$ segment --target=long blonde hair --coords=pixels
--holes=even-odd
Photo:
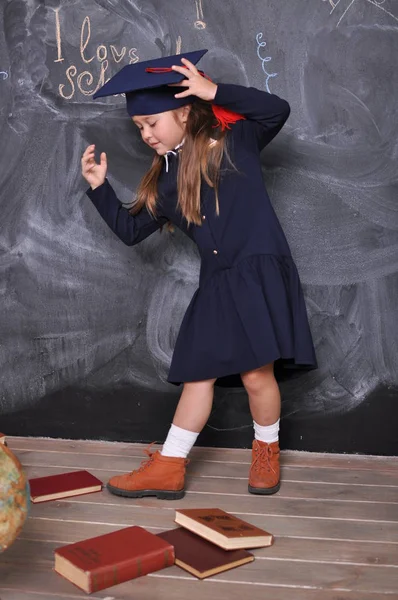
[[[235,168],[228,153],[225,140],[226,132],[214,128],[216,121],[210,103],[198,99],[192,104],[187,119],[183,147],[180,153],[177,180],[178,205],[189,226],[192,222],[197,225],[202,225],[200,206],[201,178],[203,178],[210,187],[214,188],[215,194],[216,213],[219,214],[218,188],[220,177],[220,170],[223,157],[225,154],[230,165]],[[137,189],[137,200],[129,212],[136,214],[145,205],[151,214],[156,218],[156,210],[158,179],[162,170],[164,161],[163,157],[156,154],[150,168],[143,177]],[[218,143],[211,143],[211,138],[215,139]]]

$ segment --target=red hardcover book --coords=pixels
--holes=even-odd
[[[30,479],[29,481],[31,501],[35,503],[61,498],[101,491],[102,487],[102,482],[97,478],[87,471],[82,470],[80,471],[75,471],[54,475]]]
[[[166,541],[138,526],[133,526],[55,549],[55,563],[54,570],[84,591],[90,593],[101,590],[126,581],[173,565],[175,560],[174,547]]]
[[[156,534],[173,545],[175,553],[175,563],[182,568],[194,575],[200,579],[206,578],[227,570],[243,565],[254,560],[254,556],[250,553],[243,549],[233,550],[225,550],[182,527]]]

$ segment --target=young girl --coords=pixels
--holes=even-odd
[[[168,382],[184,385],[173,421],[162,450],[150,453],[139,469],[110,479],[108,489],[115,494],[132,497],[153,495],[163,499],[178,499],[184,496],[184,480],[188,454],[209,417],[213,400],[213,387],[217,379],[238,374],[248,394],[254,430],[248,492],[271,495],[279,490],[279,443],[280,392],[274,373],[275,361],[283,367],[313,369],[317,364],[299,276],[283,231],[269,200],[262,178],[260,151],[278,134],[290,114],[289,103],[273,94],[233,84],[215,84],[195,67],[205,50],[186,54],[189,59],[173,56],[124,67],[94,97],[125,93],[128,113],[140,131],[143,142],[153,148],[155,153],[152,165],[140,183],[134,208],[130,211],[123,207],[107,179],[107,161],[105,153],[101,153],[99,165],[95,160],[94,146],[89,146],[82,156],[82,174],[91,186],[87,194],[112,231],[127,245],[135,245],[167,223],[176,225],[197,244],[201,258],[200,283],[184,316],[174,350]]]

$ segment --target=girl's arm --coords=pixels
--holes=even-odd
[[[290,107],[288,102],[274,94],[259,90],[253,87],[245,87],[240,85],[219,83],[217,89],[213,104],[219,105],[244,116],[250,121],[255,122],[255,126],[251,128],[253,130],[259,149],[264,148],[277,134],[282,128],[290,113]],[[244,121],[239,121],[239,123],[244,123]]]
[[[168,221],[166,217],[160,217],[155,220],[145,207],[139,211],[135,216],[131,215],[128,209],[124,207],[117,197],[107,178],[104,183],[94,189],[89,188],[86,193],[102,217],[111,229],[126,245],[131,246],[137,244],[157,230]]]

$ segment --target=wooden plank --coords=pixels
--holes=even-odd
[[[87,600],[87,595],[69,594],[55,594],[51,592],[41,591],[29,591],[19,588],[14,588],[16,589],[2,587],[0,583],[1,600],[39,600],[39,598],[55,600]],[[90,599],[98,599],[99,596],[90,595]]]
[[[78,440],[68,440],[44,438],[22,437],[8,436],[10,449],[21,450],[27,449],[52,451],[76,451],[80,453],[100,453],[104,455],[120,455],[140,458],[148,444],[128,443],[104,441]],[[313,453],[297,451],[285,451],[281,455],[283,464],[291,466],[334,468],[359,469],[375,469],[396,470],[398,463],[398,457],[391,457]],[[198,460],[208,460],[226,462],[242,462],[249,465],[250,459],[250,449],[220,448],[208,448],[196,446],[192,450],[192,457]],[[162,445],[154,445],[153,449],[159,449]]]
[[[304,481],[287,481],[283,479],[283,472],[281,490],[278,496],[286,498],[306,498],[348,501],[377,502],[390,502],[398,504],[398,486],[382,486],[378,485],[362,486],[354,486],[347,484],[332,483],[328,484]],[[117,459],[108,460],[104,469],[86,463],[82,464],[72,464],[65,466],[59,464],[50,466],[36,457],[27,462],[23,455],[18,455],[29,478],[34,477],[59,473],[77,469],[84,469],[88,470],[106,483],[112,475],[137,469],[140,463],[126,465],[121,467]],[[231,478],[200,475],[195,475],[189,470],[187,474],[186,489],[192,492],[198,491],[211,493],[221,491],[231,494],[241,494],[247,492],[248,476],[248,469],[245,477],[237,478]],[[105,463],[100,463],[103,468]]]
[[[357,565],[325,563],[321,565],[306,563],[306,568],[303,568],[303,563],[279,559],[265,559],[254,561],[232,571],[222,573],[214,578],[228,582],[257,583],[276,586],[280,585],[301,588],[313,587],[320,588],[349,589],[366,592],[382,592],[386,594],[395,593],[398,588],[398,568],[374,565]],[[2,556],[2,564],[8,564],[11,572],[16,564],[29,565],[32,570],[38,565],[46,566],[51,570],[53,563],[53,553],[58,544],[51,542],[32,542],[24,540],[17,540]],[[166,569],[171,576],[180,577],[182,572],[177,566]]]
[[[118,587],[122,593],[126,591],[122,589],[126,584],[115,586],[109,594],[110,589],[99,592],[89,596],[53,571],[53,564],[48,561],[38,561],[36,555],[24,562],[22,561],[12,564],[4,561],[5,553],[0,558],[0,594],[1,600],[7,600],[14,597],[10,595],[14,589],[16,600],[21,600],[19,595],[24,590],[35,596],[35,600],[40,600],[42,597],[52,599],[59,598],[75,600],[83,598],[93,600],[109,598],[120,598],[120,600],[129,600],[135,597],[132,595],[122,595],[116,596],[114,592]],[[7,550],[9,553],[12,547]]]
[[[76,523],[89,522],[114,525],[121,527],[129,526],[134,524],[146,527],[156,527],[166,529],[173,527],[174,523],[175,510],[180,504],[169,503],[158,506],[155,500],[150,507],[145,500],[126,500],[115,504],[109,503],[98,503],[80,502],[76,499],[75,501],[49,502],[32,506],[30,521],[36,519],[41,522],[46,519],[53,521],[63,520],[72,524]],[[276,536],[304,537],[309,538],[333,540],[373,541],[383,543],[389,542],[398,544],[398,523],[386,523],[375,521],[370,522],[360,521],[347,521],[336,519],[289,516],[265,515],[261,512],[249,514],[243,511],[241,506],[236,504],[232,512],[255,525],[267,529]]]
[[[123,472],[131,471],[139,466],[145,456],[130,457],[113,455],[107,456],[100,454],[82,454],[78,452],[54,452],[31,450],[15,450],[15,453],[23,464],[29,466],[44,466],[56,468],[62,470],[80,468],[89,470]],[[392,491],[398,495],[398,465],[395,471],[360,470],[290,467],[285,465],[282,469],[282,478],[284,483],[301,481],[305,481],[312,484],[323,483],[329,484],[336,483],[345,484],[355,488],[357,484],[367,484],[376,488],[380,486],[391,486]],[[249,463],[224,463],[192,459],[188,469],[189,476],[217,477],[247,480],[249,469]]]
[[[256,556],[259,560],[263,557],[307,561],[319,564],[326,562],[349,563],[367,565],[386,565],[398,566],[398,544],[370,542],[369,543],[342,540],[318,539],[304,539],[289,537],[276,536],[275,543],[269,548],[256,550]],[[104,534],[120,529],[119,525],[109,525],[101,523],[70,522],[38,519],[30,518],[27,522],[19,539],[56,542],[60,545],[70,543]],[[162,531],[177,526],[164,515],[162,524],[155,526],[145,524],[145,528],[156,534]]]
[[[89,596],[90,600],[187,600],[203,600],[204,595],[215,600],[240,600],[244,599],[259,600],[266,598],[277,600],[392,600],[395,596],[376,592],[356,592],[331,589],[318,589],[314,586],[303,589],[263,584],[238,582],[225,582],[220,578],[210,578],[201,582],[187,574],[183,576],[173,577],[164,570],[158,575],[154,574],[115,586]],[[36,567],[34,571],[27,571],[28,565],[18,565],[9,573],[0,565],[0,573],[1,577],[0,592],[2,600],[79,600],[88,596],[80,596],[77,588],[47,568]],[[30,587],[28,592],[21,588],[21,582]],[[4,575],[8,577],[4,584]]]
[[[197,507],[219,506],[225,510],[233,512],[239,506],[244,507],[244,511],[250,513],[266,512],[267,514],[292,515],[307,517],[325,517],[348,520],[352,519],[386,521],[394,522],[398,521],[398,504],[385,502],[349,501],[341,500],[339,490],[335,491],[334,498],[329,485],[328,489],[330,497],[326,500],[321,498],[314,498],[310,493],[310,489],[302,485],[301,494],[307,494],[307,499],[302,495],[295,497],[285,497],[282,489],[280,493],[269,497],[257,496],[247,493],[247,482],[239,482],[239,489],[233,493],[228,486],[213,486],[213,479],[207,480],[203,478],[199,482],[192,479],[187,489],[186,496],[179,502],[179,506],[186,508]],[[124,504],[128,499],[112,495],[105,488],[102,493],[79,497],[79,502]],[[59,469],[44,467],[25,467],[26,476],[31,478],[58,473]],[[169,504],[169,501],[161,501],[154,498],[146,498],[142,500],[150,506]],[[114,472],[99,472],[95,470],[90,471],[105,482]]]
[[[348,485],[334,484],[325,485],[321,483],[296,481],[292,482],[282,480],[281,489],[277,496],[279,499],[283,498],[333,501],[338,500],[342,502],[359,502],[371,504],[383,503],[396,504],[398,514],[398,487],[364,486],[352,487]],[[247,494],[248,477],[237,479],[236,478],[226,479],[214,477],[198,476],[186,476],[186,490],[190,493],[194,492],[212,494],[222,493],[236,495]],[[37,467],[24,464],[24,468],[28,477],[38,477],[64,472],[58,467]],[[92,473],[106,483],[111,476],[119,472],[117,469],[110,471],[106,470],[88,469]]]
[[[398,518],[398,487],[352,487],[348,485],[333,484],[327,485],[304,482],[287,482],[282,479],[281,490],[275,498],[308,499],[331,501],[350,502],[354,503],[359,502],[373,504],[375,509],[377,503],[389,503],[396,506],[395,513]],[[238,480],[227,480],[219,478],[193,477],[187,477],[186,488],[189,492],[208,493],[215,494],[224,492],[230,494],[247,494],[248,479]]]

